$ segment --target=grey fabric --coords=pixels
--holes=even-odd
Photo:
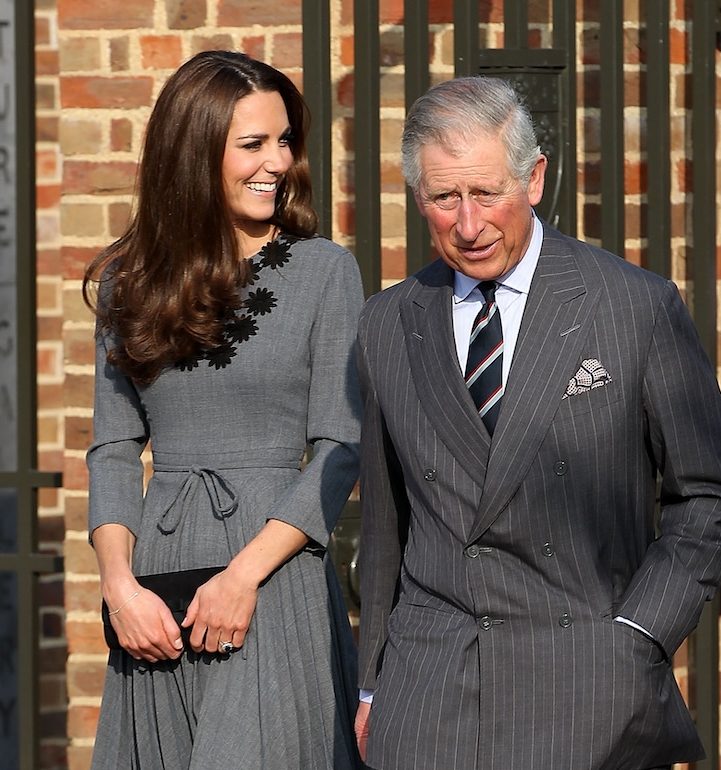
[[[318,546],[325,546],[357,476],[360,406],[351,351],[363,298],[358,266],[350,253],[323,238],[295,242],[287,262],[276,269],[266,266],[245,293],[263,288],[273,291],[278,304],[269,313],[256,315],[257,334],[238,345],[227,366],[217,368],[202,360],[191,370],[170,369],[149,387],[137,388],[104,362],[108,339],[98,338],[94,442],[88,454],[90,477],[89,531],[110,521],[124,524],[137,535],[133,569],[142,574],[224,564],[271,518],[282,519],[305,531]],[[121,651],[111,653],[93,759],[94,770],[230,770],[344,770],[358,766],[352,726],[356,702],[354,645],[333,566],[318,547],[305,550],[272,575],[260,590],[256,611],[243,649],[226,657],[185,653],[178,662],[141,665]],[[143,500],[140,452],[151,438],[154,470]],[[300,470],[307,441],[313,448],[313,459]]]
[[[561,770],[633,770],[700,758],[703,751],[668,660],[693,627],[721,577],[721,400],[718,384],[674,284],[545,227],[542,251],[530,292],[493,442],[477,415],[455,360],[451,316],[452,273],[441,261],[370,300],[361,316],[358,351],[365,409],[361,453],[362,536],[360,686],[374,690],[367,764],[379,770]],[[658,539],[653,530],[657,467],[664,474]],[[618,613],[647,629],[659,644],[612,619]]]

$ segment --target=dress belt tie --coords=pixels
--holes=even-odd
[[[183,517],[187,501],[195,490],[201,479],[210,500],[214,518],[223,521],[232,516],[238,508],[239,500],[237,491],[231,483],[214,469],[193,465],[187,469],[185,478],[176,495],[162,514],[158,523],[158,529],[164,534],[174,534]]]

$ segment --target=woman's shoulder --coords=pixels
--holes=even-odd
[[[334,241],[320,235],[316,235],[304,238],[288,235],[282,235],[280,239],[288,242],[293,252],[304,257],[309,259],[316,258],[320,260],[339,260],[341,261],[351,259],[355,261],[354,257],[348,249]]]

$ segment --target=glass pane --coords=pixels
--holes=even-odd
[[[16,216],[16,130],[15,48],[14,43],[15,25],[13,0],[0,0],[0,437],[0,471],[15,471],[17,467],[17,343],[16,330],[17,252]]]
[[[14,572],[0,572],[0,754],[2,767],[15,768],[19,766],[18,714],[17,643],[17,579]]]

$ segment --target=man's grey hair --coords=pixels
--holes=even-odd
[[[498,137],[506,148],[509,170],[516,180],[526,185],[541,153],[528,109],[508,81],[493,77],[478,76],[456,78],[433,86],[411,106],[405,121],[402,139],[402,170],[407,183],[417,193],[421,183],[420,153],[423,145],[437,145],[452,155],[458,156],[469,149],[481,137]]]

